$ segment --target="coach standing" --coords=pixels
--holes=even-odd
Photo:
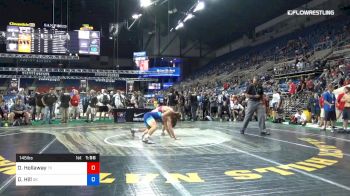
[[[264,106],[262,101],[264,92],[263,93],[263,88],[261,84],[259,84],[257,77],[254,77],[253,80],[252,84],[250,84],[246,90],[246,97],[248,98],[248,102],[246,110],[246,113],[243,124],[243,128],[241,130],[241,134],[245,134],[244,133],[255,111],[256,112],[257,112],[259,127],[261,135],[269,135],[270,133],[266,131],[265,120],[266,115]]]

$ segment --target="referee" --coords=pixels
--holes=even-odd
[[[244,134],[247,127],[255,111],[257,113],[258,120],[260,132],[261,135],[270,135],[270,134],[267,130],[266,132],[265,119],[266,111],[264,106],[263,103],[263,94],[264,94],[262,85],[260,84],[259,83],[257,78],[256,75],[253,79],[252,85],[251,83],[246,90],[246,96],[248,100],[245,116],[243,124],[243,128],[240,130],[241,134]]]

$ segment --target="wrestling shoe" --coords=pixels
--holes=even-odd
[[[154,144],[156,143],[150,140],[148,140],[144,143],[149,144]]]
[[[147,144],[156,144],[154,142],[149,139],[144,139],[141,141]]]
[[[165,134],[166,133],[162,132],[161,136],[165,136]]]
[[[130,130],[131,132],[132,137],[135,137],[135,134],[137,129],[133,128]]]
[[[241,132],[239,133],[244,134],[245,132],[245,130],[243,129],[239,131]]]
[[[261,136],[270,135],[270,132],[266,130],[264,130],[261,132],[260,133]]]

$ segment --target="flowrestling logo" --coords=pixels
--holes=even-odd
[[[335,15],[335,11],[333,10],[288,10],[287,13],[287,15],[310,16],[331,16]]]

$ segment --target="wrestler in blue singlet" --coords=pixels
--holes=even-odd
[[[149,112],[145,114],[144,117],[144,122],[147,128],[148,128],[152,127],[150,126],[153,120],[155,121],[159,121],[162,122],[162,113],[160,112]]]

